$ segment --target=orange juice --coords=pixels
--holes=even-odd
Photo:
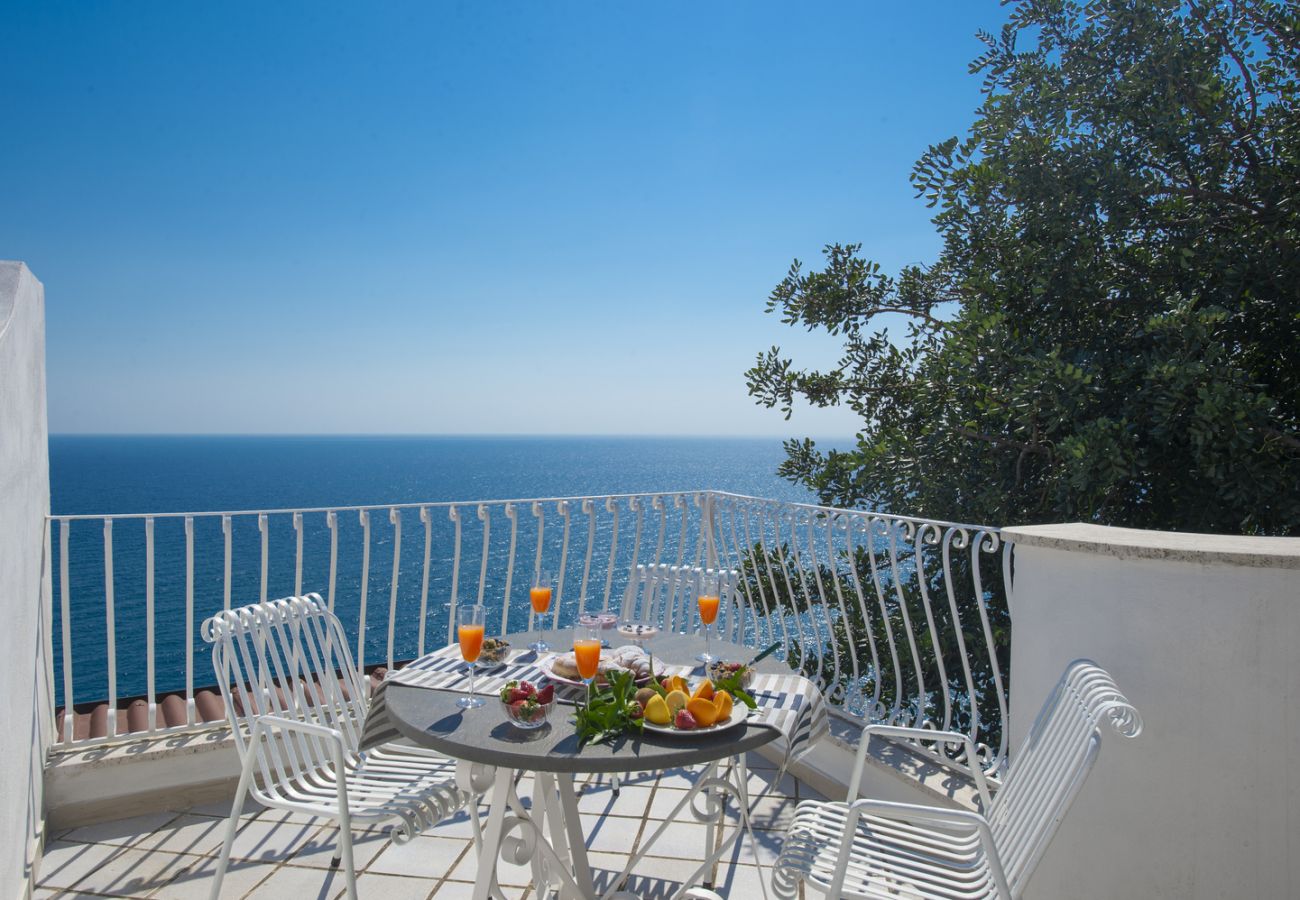
[[[698,597],[698,604],[701,620],[706,625],[711,625],[715,620],[717,616],[719,608],[719,597],[702,595]]]
[[[458,626],[458,637],[462,655],[466,662],[475,662],[480,654],[484,638],[484,625],[469,625],[463,624]]]
[[[533,611],[537,614],[542,614],[548,611],[552,596],[552,589],[549,587],[534,587],[530,589],[530,600]]]
[[[576,663],[581,679],[588,680],[594,678],[597,673],[600,656],[601,644],[600,640],[574,640],[574,651],[576,659]]]

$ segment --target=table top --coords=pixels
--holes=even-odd
[[[522,730],[507,721],[494,694],[486,695],[483,707],[462,711],[455,703],[463,693],[408,686],[396,681],[385,689],[389,714],[398,730],[413,742],[456,759],[523,770],[569,773],[610,773],[654,771],[709,762],[755,749],[781,736],[778,729],[749,721],[720,732],[681,735],[646,732],[640,735],[626,735],[611,742],[579,748],[571,706],[556,705],[546,725],[534,730]],[[703,647],[703,640],[688,635],[662,634],[647,642],[647,649],[669,664],[687,664]],[[751,658],[756,651],[714,640],[713,653],[735,661]],[[761,673],[790,674],[790,670],[782,661],[769,658],[755,666]],[[549,632],[544,637],[553,647],[563,647],[571,640],[572,630]],[[511,635],[516,643],[523,643],[524,635]],[[620,643],[618,636],[611,634],[612,642]]]

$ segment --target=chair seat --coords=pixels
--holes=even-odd
[[[471,798],[456,785],[454,761],[419,750],[390,744],[369,751],[362,756],[351,754],[345,759],[345,776],[349,813],[354,821],[380,822],[395,819],[402,820],[393,830],[393,840],[400,843],[464,808]],[[323,766],[304,773],[277,787],[276,796],[259,796],[260,800],[270,806],[288,805],[324,816],[338,817],[337,779],[331,767]]]
[[[873,815],[864,815],[858,821],[841,897],[898,900],[918,898],[968,898],[997,896],[997,889],[976,832],[942,830]],[[786,834],[773,876],[778,896],[793,896],[799,879],[826,892],[832,883],[839,860],[841,839],[847,824],[849,806],[846,802],[806,801],[799,804]]]

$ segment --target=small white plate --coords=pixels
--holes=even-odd
[[[644,730],[664,734],[670,734],[685,737],[712,734],[732,728],[744,722],[748,717],[750,709],[738,700],[733,707],[731,715],[725,722],[706,727],[687,730],[680,730],[670,725],[658,725],[645,720],[644,725]]]

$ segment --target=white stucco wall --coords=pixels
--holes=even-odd
[[[1013,747],[1019,744],[1051,687],[1069,660],[1086,655],[1108,669],[1145,719],[1146,730],[1136,741],[1107,736],[1097,764],[1029,886],[1029,896],[1040,898],[1286,898],[1300,896],[1300,539],[1260,539],[1152,533],[1085,525],[1056,525],[1003,531],[1015,543],[1011,664],[1011,719]]]
[[[39,845],[42,816],[42,766],[49,724],[46,664],[43,653],[46,626],[42,612],[42,591],[48,588],[48,568],[45,564],[45,517],[49,511],[48,444],[45,384],[44,288],[22,263],[0,261],[0,613],[4,625],[0,630],[0,766],[0,897],[21,897],[26,892]]]

